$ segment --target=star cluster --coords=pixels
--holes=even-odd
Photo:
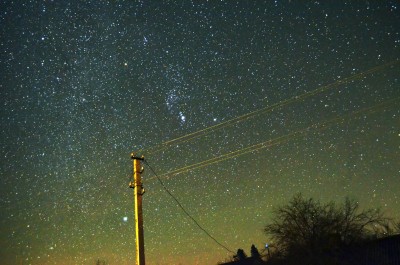
[[[397,1],[104,1],[7,1],[0,2],[0,17],[1,173],[0,264],[94,264],[99,259],[111,264],[134,264],[135,257],[133,196],[128,184],[132,174],[130,151],[140,151],[160,175],[193,164],[262,143],[263,148],[177,175],[163,175],[164,183],[196,220],[221,242],[234,251],[238,248],[248,249],[253,243],[261,249],[269,240],[263,233],[263,226],[271,219],[273,207],[285,203],[297,192],[325,201],[341,201],[347,196],[358,200],[363,207],[380,207],[391,217],[400,218],[399,178],[400,136],[399,120],[400,74],[400,5]],[[214,243],[185,216],[145,166],[144,225],[147,264],[215,264],[231,255]],[[190,140],[173,143],[150,152],[151,147],[268,107],[275,107]],[[320,91],[305,97],[300,96],[313,90]],[[270,140],[274,145],[265,147]]]

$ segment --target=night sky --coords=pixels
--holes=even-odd
[[[127,187],[132,175],[130,152],[140,150],[167,187],[195,219],[216,239],[233,251],[242,248],[249,254],[251,243],[261,249],[269,240],[263,233],[263,227],[271,219],[273,206],[285,204],[297,192],[324,201],[342,201],[347,196],[358,201],[363,209],[380,207],[389,216],[400,219],[400,60],[400,1],[188,1],[19,1],[1,0],[0,5],[0,78],[1,111],[0,226],[0,264],[95,264],[97,258],[111,264],[135,264],[133,189]],[[143,175],[146,192],[143,199],[146,264],[215,264],[231,255],[205,235],[181,210],[146,166]],[[261,109],[265,110],[205,132],[200,137],[159,147],[162,143],[230,120]],[[224,155],[241,149],[237,156],[173,176],[167,172]],[[260,143],[264,145],[245,153],[246,148]]]

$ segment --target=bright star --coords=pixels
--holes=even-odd
[[[182,123],[184,123],[186,121],[186,117],[184,116],[182,112],[179,112],[179,116]]]

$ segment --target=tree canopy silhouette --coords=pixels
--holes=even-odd
[[[252,244],[251,249],[251,257],[255,258],[256,259],[260,259],[261,257],[261,256],[258,250],[255,246],[256,245]]]
[[[373,236],[377,236],[386,232],[390,220],[384,217],[381,211],[378,209],[361,210],[358,203],[350,199],[346,198],[343,204],[337,205],[332,202],[324,204],[311,198],[306,200],[300,193],[291,199],[288,204],[274,209],[274,218],[271,223],[265,226],[264,232],[272,238],[277,249],[276,256],[280,256],[286,259],[291,259],[298,264],[301,264],[298,258],[306,264],[337,264],[331,262],[338,252],[346,246],[356,243]]]
[[[265,264],[265,263],[262,259],[261,255],[258,250],[255,246],[256,245],[252,244],[251,249],[251,255],[252,256],[248,257],[243,249],[238,249],[236,255],[232,256],[229,258],[224,261],[226,262],[220,262],[217,264],[224,265],[231,265],[235,264],[240,265],[258,265]]]
[[[237,253],[234,257],[235,260],[244,260],[248,257],[247,256],[244,251],[243,249],[239,249],[238,248]]]

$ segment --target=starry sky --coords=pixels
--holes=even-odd
[[[270,240],[263,233],[263,227],[271,219],[273,206],[285,204],[297,192],[325,201],[341,201],[347,196],[358,201],[363,208],[380,208],[391,217],[400,219],[400,118],[400,2],[395,0],[381,1],[227,1],[103,1],[4,0],[0,2],[0,93],[1,97],[0,240],[0,264],[95,264],[97,258],[111,264],[135,264],[133,191],[127,187],[132,175],[131,151],[142,153],[171,192],[194,218],[212,235],[231,250],[242,248],[248,253],[252,243],[260,249]],[[215,264],[232,254],[216,244],[188,219],[146,166],[143,176],[146,193],[143,198],[145,247],[147,264]],[[168,172],[253,146],[260,143],[274,143],[194,170],[173,175]],[[163,143],[265,108],[263,112],[202,134],[195,138],[157,148]]]

